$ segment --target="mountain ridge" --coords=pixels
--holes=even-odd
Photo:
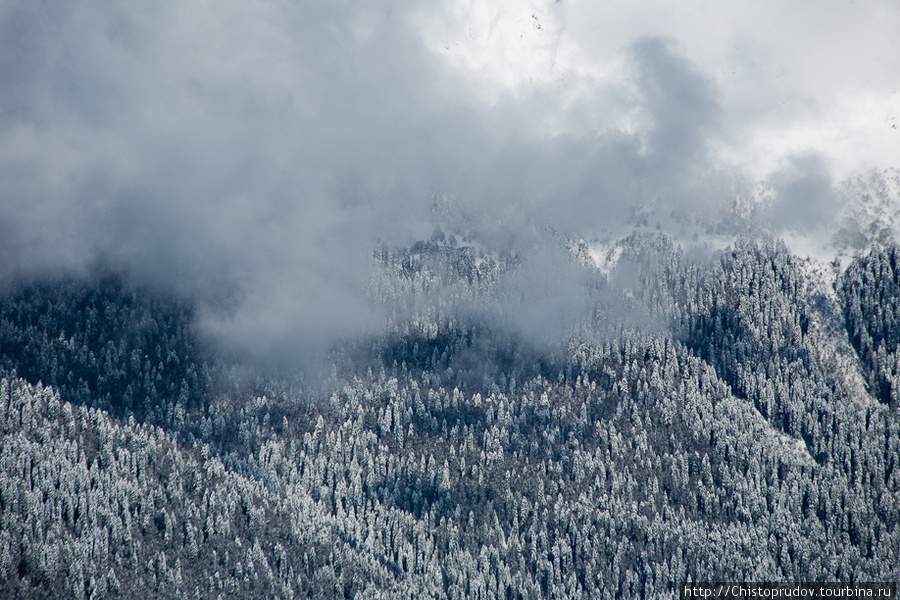
[[[867,299],[890,294],[898,279],[891,246],[860,255],[842,272],[796,256],[772,238],[740,241],[712,258],[685,252],[664,237],[638,235],[625,240],[616,264],[605,274],[567,250],[572,267],[529,274],[529,254],[507,264],[488,259],[479,264],[445,236],[408,249],[382,249],[373,292],[392,312],[392,326],[380,336],[351,339],[336,354],[331,383],[305,391],[273,381],[242,384],[222,362],[207,367],[212,383],[196,392],[199,401],[179,406],[182,371],[171,371],[163,408],[135,412],[122,403],[100,402],[26,382],[13,370],[25,358],[49,373],[53,366],[33,358],[56,353],[59,322],[91,314],[21,294],[0,304],[7,332],[0,412],[4,450],[0,466],[0,587],[18,597],[136,597],[147,588],[159,597],[541,598],[555,596],[595,598],[672,597],[684,580],[896,580],[900,540],[900,440],[895,396],[868,393],[897,375],[886,367],[898,352],[881,338],[900,316]],[[145,307],[108,325],[159,322],[189,341],[191,321],[171,303],[140,300],[140,292],[120,283],[106,289],[106,303]],[[533,303],[557,309],[552,285],[565,276],[579,301],[562,304],[563,335],[531,330],[514,312]],[[180,364],[191,366],[211,358],[185,343],[172,347]],[[137,338],[135,351],[163,354],[167,337]],[[55,318],[9,320],[29,306]],[[8,347],[10,323],[25,324],[20,342]],[[63,481],[80,486],[65,495]]]

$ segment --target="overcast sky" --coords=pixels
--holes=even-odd
[[[834,186],[855,173],[900,166],[900,5],[894,0],[758,0],[754,2],[589,2],[585,0],[408,1],[164,0],[119,2],[0,0],[0,275],[84,269],[99,260],[202,297],[210,308],[225,289],[234,292],[229,312],[209,313],[210,328],[231,339],[259,338],[288,346],[326,338],[336,329],[370,321],[360,290],[374,239],[405,240],[426,231],[435,196],[449,197],[495,222],[516,223],[510,215],[532,214],[582,236],[625,232],[635,210],[650,210],[665,228],[724,213],[765,183],[783,222],[796,223],[835,210]]]

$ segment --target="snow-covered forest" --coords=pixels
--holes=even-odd
[[[674,598],[686,582],[898,582],[900,578],[900,112],[897,1],[581,2],[574,0],[128,0],[0,0],[0,599],[419,599],[532,600]]]
[[[564,309],[562,335],[539,335],[524,325],[520,313],[550,291],[528,278],[529,258],[440,228],[411,247],[375,247],[366,296],[390,315],[384,331],[345,338],[331,349],[328,374],[302,384],[275,374],[254,374],[202,341],[190,303],[108,272],[86,279],[33,280],[8,287],[0,300],[0,594],[6,597],[313,598],[670,598],[685,580],[897,581],[900,570],[900,247],[876,243],[841,266],[798,257],[772,237],[742,237],[720,252],[685,250],[664,234],[637,233],[604,246],[545,232],[568,266],[553,269],[580,291],[580,301]]]

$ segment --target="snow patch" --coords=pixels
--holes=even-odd
[[[799,263],[799,269],[803,275],[805,283],[805,296],[810,303],[810,325],[807,334],[811,339],[810,347],[816,349],[822,362],[843,384],[853,402],[866,406],[878,405],[877,400],[868,392],[859,358],[851,345],[844,323],[844,316],[836,289],[842,268],[839,260],[827,262],[809,258]]]
[[[782,455],[791,462],[805,466],[813,466],[815,462],[805,442],[801,439],[796,438],[770,427],[769,430],[779,445]]]
[[[623,247],[617,242],[607,244],[599,243],[588,245],[588,255],[596,268],[606,275],[609,275],[612,270],[616,265],[623,252]]]

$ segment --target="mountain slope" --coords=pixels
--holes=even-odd
[[[772,240],[744,240],[714,257],[686,253],[663,237],[634,236],[622,241],[615,266],[603,274],[575,255],[565,273],[581,300],[565,305],[566,338],[537,337],[517,315],[537,304],[558,307],[546,280],[527,273],[528,259],[498,254],[477,264],[456,239],[436,239],[409,249],[382,249],[371,292],[392,312],[394,325],[377,338],[352,340],[335,355],[344,380],[328,395],[294,392],[251,396],[238,391],[207,393],[186,418],[150,426],[105,407],[89,408],[61,400],[57,392],[9,374],[0,388],[3,449],[0,458],[0,583],[5,595],[27,597],[136,597],[147,589],[159,597],[604,598],[671,597],[683,580],[897,580],[900,575],[900,422],[895,401],[879,393],[878,382],[897,383],[891,329],[898,316],[890,295],[897,280],[890,246],[859,257],[832,289],[817,271]],[[33,327],[30,339],[56,341]],[[54,333],[52,318],[35,319]],[[10,364],[20,359],[1,347]]]

